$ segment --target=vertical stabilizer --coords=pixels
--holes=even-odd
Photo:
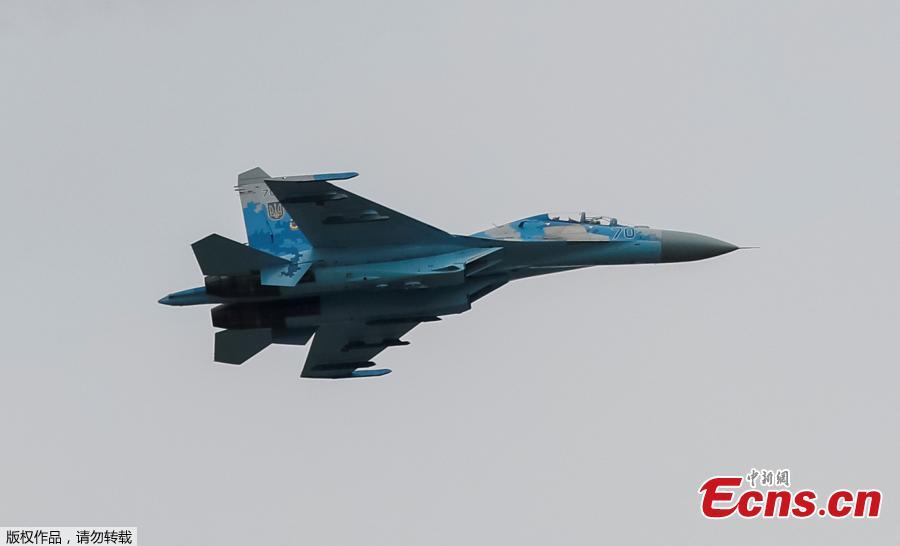
[[[268,252],[277,256],[298,259],[300,255],[311,249],[311,245],[287,211],[264,182],[269,176],[262,168],[256,167],[239,175],[236,189],[240,195],[242,209],[249,245],[254,248]]]

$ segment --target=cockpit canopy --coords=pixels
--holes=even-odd
[[[617,226],[618,222],[617,218],[581,211],[583,212],[551,212],[547,214],[551,221],[556,221],[586,224],[610,226]]]

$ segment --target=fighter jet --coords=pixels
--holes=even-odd
[[[222,329],[215,334],[214,361],[240,365],[271,344],[304,345],[313,339],[300,376],[307,378],[345,378],[378,376],[390,373],[390,369],[372,369],[372,358],[388,347],[409,345],[402,337],[420,323],[440,320],[441,316],[467,312],[476,301],[513,280],[599,265],[661,263],[702,260],[734,251],[739,247],[723,241],[697,234],[621,224],[616,218],[579,212],[538,214],[470,235],[454,235],[366,199],[335,184],[358,176],[355,172],[272,177],[258,167],[240,174],[237,183],[248,240],[247,245],[213,233],[191,245],[204,277],[204,286],[170,293],[158,303],[174,306],[217,304],[211,311],[213,326]]]

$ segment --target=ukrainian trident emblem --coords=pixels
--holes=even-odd
[[[272,202],[267,204],[267,210],[269,218],[276,221],[281,219],[284,214],[284,210],[283,205],[279,202]]]

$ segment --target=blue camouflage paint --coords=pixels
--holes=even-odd
[[[474,238],[530,241],[553,240],[564,240],[575,241],[592,239],[614,241],[659,241],[657,230],[651,230],[645,227],[637,227],[623,224],[607,225],[584,223],[568,220],[551,219],[548,213],[528,217],[486,230],[472,234]],[[552,230],[562,230],[567,229],[576,233],[566,233],[552,234]],[[576,234],[584,234],[586,238],[572,237]]]
[[[333,173],[319,174],[313,175],[313,179],[316,181],[344,180],[356,177],[359,174],[355,172],[345,172],[341,173]]]
[[[312,248],[308,240],[300,230],[292,227],[294,221],[286,209],[278,201],[267,203],[249,200],[243,208],[244,221],[250,246],[279,256],[294,255]]]
[[[272,342],[305,343],[316,333],[301,376],[325,378],[370,377],[390,373],[388,369],[367,369],[381,349],[407,343],[399,339],[419,323],[468,311],[476,301],[512,280],[598,265],[694,261],[721,255],[737,249],[735,245],[699,234],[620,224],[616,219],[579,212],[573,215],[549,213],[535,215],[466,236],[451,235],[327,183],[357,176],[354,172],[307,175],[273,178],[258,167],[239,174],[237,183],[249,245],[253,250],[218,236],[210,236],[191,245],[205,276],[205,286],[173,293],[158,301],[167,305],[222,304],[212,310],[213,326],[226,329],[216,334],[215,360],[233,364],[244,362]],[[287,199],[318,246],[315,250],[272,190]],[[377,227],[388,231],[393,237],[374,237]],[[369,216],[378,216],[385,223],[365,224]],[[353,218],[336,227],[330,218]],[[342,230],[339,237],[327,230]]]

